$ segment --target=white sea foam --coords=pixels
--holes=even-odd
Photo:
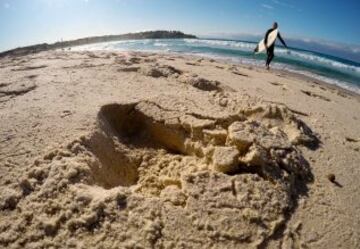
[[[302,70],[300,70],[291,66],[280,63],[274,63],[272,64],[273,68],[290,72],[295,73],[309,77],[315,79],[325,82],[325,83],[335,85],[341,88],[360,94],[360,88],[346,82],[327,77],[323,76],[317,74]],[[245,64],[260,67],[264,66],[264,62],[257,60],[253,59],[241,58],[228,57],[208,54],[203,53],[201,54],[196,54],[198,55],[207,58],[220,59],[230,61],[234,63]]]
[[[233,41],[213,40],[209,40],[191,39],[184,39],[185,42],[190,44],[201,45],[208,45],[226,47],[237,48],[242,49],[248,51],[252,51],[255,49],[256,45],[252,43],[248,43],[239,41]]]
[[[169,45],[167,43],[157,42],[156,41],[153,45],[157,47],[166,47]]]
[[[277,52],[283,56],[286,57],[286,56],[298,58],[303,60],[304,61],[315,63],[315,64],[328,66],[344,70],[352,71],[358,73],[360,73],[360,67],[352,66],[354,65],[349,65],[333,60],[327,58],[321,57],[310,52],[303,52],[293,51],[295,50],[290,51],[290,54],[288,54],[288,51],[284,49],[279,49]]]

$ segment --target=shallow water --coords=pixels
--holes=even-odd
[[[263,66],[265,62],[266,55],[264,53],[255,55],[253,51],[256,46],[255,43],[243,41],[223,40],[197,39],[148,39],[146,40],[132,40],[112,42],[101,43],[75,47],[74,50],[115,50],[126,51],[130,50],[135,51],[178,53],[194,54],[203,56],[230,60],[236,63],[242,63]],[[337,85],[343,88],[356,92],[360,94],[360,64],[358,63],[331,56],[310,51],[302,50],[294,48],[286,49],[280,46],[276,48],[273,64],[274,68],[295,72],[320,79],[328,83]]]

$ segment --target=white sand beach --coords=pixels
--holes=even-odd
[[[318,248],[360,248],[360,96],[310,78],[275,70],[267,71],[261,68],[204,58],[166,54],[126,52],[49,51],[20,57],[8,56],[0,60],[0,248]]]

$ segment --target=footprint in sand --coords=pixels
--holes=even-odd
[[[276,82],[268,82],[271,84],[275,86],[283,86],[283,84]]]
[[[278,87],[282,87],[283,92],[284,91],[287,91],[288,89],[284,84],[276,82],[268,82],[271,84]]]
[[[184,64],[188,65],[193,66],[201,66],[201,65],[195,62],[187,62]]]
[[[21,83],[23,82],[16,82],[14,83],[4,83],[0,84],[0,99],[4,97],[8,100],[15,97],[23,95],[37,88],[37,85],[31,82]]]
[[[330,102],[332,101],[328,98],[321,95],[319,95],[310,91],[302,90],[301,91],[301,92],[311,97],[318,98],[325,101]]]
[[[245,77],[249,77],[249,75],[242,73],[241,73],[237,71],[232,71],[233,74]]]
[[[155,78],[166,77],[164,78],[173,77],[177,78],[178,76],[183,74],[183,71],[180,70],[168,65],[164,65],[160,66],[161,65],[157,66],[152,66],[144,67],[140,68],[140,71],[143,75]]]
[[[122,67],[116,70],[119,72],[138,72],[140,69],[140,67],[135,67],[130,66],[126,67]]]
[[[38,77],[40,75],[27,75],[29,76],[25,76],[25,78],[30,79],[34,79]]]
[[[28,66],[16,68],[10,69],[13,71],[23,71],[34,70],[49,67],[46,65],[40,65],[38,66]]]

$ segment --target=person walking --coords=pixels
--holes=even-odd
[[[278,29],[278,25],[277,22],[274,22],[273,27],[267,31],[264,39],[264,43],[266,48],[267,56],[266,63],[266,67],[269,71],[270,67],[270,65],[274,57],[275,42],[271,45],[268,48],[267,46],[268,38],[271,32],[272,32],[277,29]],[[285,42],[278,31],[277,37],[286,48],[288,48]]]

